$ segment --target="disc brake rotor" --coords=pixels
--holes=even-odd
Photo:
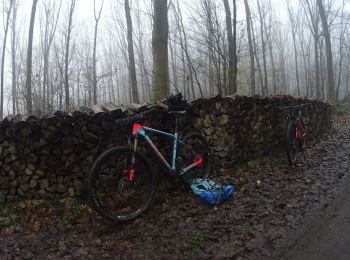
[[[129,177],[122,177],[118,184],[118,191],[123,197],[127,197],[134,193],[134,190],[128,178]]]

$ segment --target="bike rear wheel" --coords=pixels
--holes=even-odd
[[[294,122],[289,122],[287,129],[286,137],[287,153],[288,160],[291,165],[295,164],[297,156],[298,148],[296,137],[296,130]]]
[[[142,153],[136,152],[127,147],[115,147],[106,151],[99,156],[94,163],[89,174],[88,183],[88,190],[89,196],[93,209],[102,217],[113,222],[123,222],[131,220],[141,215],[149,205],[155,192],[156,181],[156,177],[149,161]]]
[[[201,163],[182,175],[180,176],[186,183],[190,185],[194,179],[199,178],[205,179],[208,178],[211,168],[211,157],[210,146],[206,139],[201,135],[197,133],[191,133],[186,135],[183,140],[183,144],[179,143],[178,155],[178,159],[177,163],[181,163],[177,167],[180,171],[196,161],[201,157]]]

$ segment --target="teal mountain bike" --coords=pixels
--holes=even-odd
[[[171,133],[165,132],[142,125],[150,114],[159,110],[154,108],[147,111],[126,119],[121,123],[126,123],[132,125],[132,133],[129,146],[121,147],[114,147],[102,153],[94,162],[88,176],[88,192],[92,207],[98,214],[104,218],[113,222],[125,222],[140,216],[146,210],[153,198],[155,191],[158,175],[150,158],[155,159],[159,162],[168,173],[183,180],[187,184],[191,184],[194,179],[199,178],[207,178],[210,171],[211,159],[210,146],[204,137],[197,133],[190,133],[180,140],[178,130],[179,118],[185,115],[185,111],[170,111],[166,113],[175,117],[175,132]],[[152,135],[161,135],[172,141],[172,154],[171,159],[165,159],[166,155],[162,154],[154,143],[151,138]],[[141,151],[139,144],[140,139],[144,140],[147,147],[147,153]]]

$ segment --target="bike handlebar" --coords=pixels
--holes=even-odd
[[[115,121],[119,124],[128,124],[136,122],[141,119],[143,119],[147,116],[146,115],[155,111],[156,111],[160,110],[156,108],[152,108],[148,110],[133,116],[128,117],[123,119],[118,119]]]

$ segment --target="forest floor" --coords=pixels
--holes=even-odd
[[[273,154],[220,173],[228,183],[233,183],[237,188],[232,198],[220,206],[216,207],[206,205],[190,191],[176,184],[171,187],[167,186],[167,192],[163,193],[158,192],[157,197],[143,216],[127,224],[115,225],[106,222],[94,214],[87,205],[74,199],[47,201],[27,201],[9,205],[0,205],[0,259],[44,259],[159,258],[171,259],[176,258],[199,258],[272,259],[340,259],[349,254],[350,234],[350,205],[349,201],[350,165],[350,115],[342,115],[335,119],[333,130],[307,150],[297,166],[290,167],[284,154]]]

